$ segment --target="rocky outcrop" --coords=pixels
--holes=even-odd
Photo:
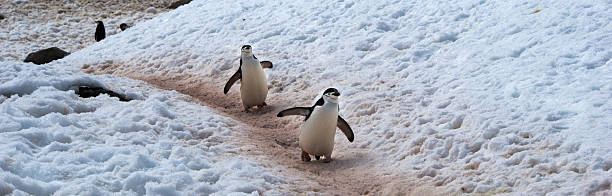
[[[191,2],[191,0],[179,0],[173,3],[169,6],[168,5],[168,9],[175,9],[183,5],[187,4]]]
[[[31,62],[38,65],[45,64],[55,60],[60,59],[70,54],[70,53],[67,52],[56,47],[53,47],[41,50],[28,54],[24,61],[25,62]]]
[[[115,92],[100,87],[90,86],[79,86],[77,90],[75,90],[75,92],[78,96],[83,98],[96,97],[100,95],[101,94],[106,94],[110,96],[111,97],[115,97],[119,98],[120,101],[126,102],[131,100],[125,97],[125,96]]]
[[[119,27],[120,27],[121,31],[125,31],[127,29],[131,27],[129,25],[125,23],[121,23]]]

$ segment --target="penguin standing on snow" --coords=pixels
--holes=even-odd
[[[238,80],[241,80],[240,93],[242,102],[246,112],[249,112],[250,107],[256,106],[259,108],[267,105],[265,102],[268,93],[267,80],[263,68],[272,68],[273,66],[270,61],[260,61],[253,55],[251,45],[244,45],[241,49],[240,65],[236,73],[231,76],[231,77],[224,87],[224,94],[227,94],[232,85]]]
[[[292,115],[298,115],[305,116],[305,122],[303,123],[299,137],[299,145],[302,150],[301,159],[306,162],[311,161],[310,154],[314,155],[317,160],[319,160],[320,156],[324,156],[323,162],[327,163],[331,161],[331,157],[334,145],[334,140],[336,127],[338,127],[346,136],[350,143],[354,141],[354,133],[348,124],[339,114],[338,98],[341,94],[334,88],[329,88],[323,92],[323,96],[311,107],[296,107],[284,110],[278,113],[276,117],[282,117]]]
[[[96,21],[97,25],[95,33],[95,38],[96,42],[98,42],[104,39],[105,39],[105,30],[104,25],[102,21]]]

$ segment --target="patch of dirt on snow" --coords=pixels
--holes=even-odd
[[[83,67],[84,72],[94,74],[112,74],[144,81],[164,90],[174,90],[192,97],[194,102],[213,108],[222,115],[229,117],[241,124],[240,129],[236,130],[234,144],[241,147],[240,154],[255,157],[256,161],[277,174],[291,180],[291,191],[299,193],[320,193],[326,195],[362,195],[366,194],[383,195],[441,195],[449,192],[437,187],[416,184],[416,177],[391,168],[381,168],[376,166],[378,162],[385,161],[383,157],[353,145],[347,141],[343,135],[337,136],[343,140],[335,145],[332,163],[324,163],[317,161],[302,162],[300,158],[301,152],[297,142],[300,127],[303,118],[293,117],[279,118],[275,116],[280,110],[293,106],[291,97],[276,96],[274,93],[270,93],[267,100],[268,106],[248,113],[244,113],[239,94],[239,82],[234,86],[226,96],[222,93],[226,78],[208,78],[200,76],[184,74],[178,75],[159,75],[139,73],[135,71],[121,71],[129,65],[115,64],[94,67],[89,66]]]
[[[119,24],[126,23],[131,26],[143,21],[150,19],[161,13],[167,12],[166,7],[176,0],[153,0],[149,1],[135,0],[109,0],[105,1],[91,0],[67,0],[63,1],[33,0],[21,3],[16,3],[12,0],[0,0],[0,14],[4,15],[6,19],[0,20],[0,44],[2,48],[0,52],[0,59],[22,61],[28,53],[51,47],[57,47],[71,53],[95,43],[94,34],[96,26],[95,21],[99,20],[104,21],[107,37],[120,32]]]

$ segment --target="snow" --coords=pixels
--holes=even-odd
[[[196,0],[74,53],[54,64],[79,68],[107,68],[117,74],[162,75],[166,76],[195,75],[222,83],[237,69],[237,56],[241,45],[250,44],[259,59],[274,61],[274,68],[267,71],[270,87],[269,104],[279,108],[308,105],[327,87],[336,87],[341,91],[340,112],[355,131],[355,142],[347,145],[343,136],[336,137],[335,157],[348,148],[358,148],[379,160],[371,166],[391,171],[402,178],[457,194],[477,193],[486,194],[585,195],[610,193],[612,181],[612,69],[612,9],[607,1],[444,1],[328,1],[315,3],[252,1],[224,2]],[[154,90],[136,81],[105,75],[96,76],[54,67],[4,62],[0,67],[2,80],[1,91],[3,136],[3,152],[1,192],[29,190],[31,194],[76,193],[197,194],[243,192],[256,194],[275,189],[274,185],[289,183],[281,177],[273,177],[262,167],[238,155],[229,160],[219,159],[230,146],[224,143],[236,123],[201,106],[177,99],[179,93]],[[102,83],[139,99],[125,103],[103,95],[92,99],[80,99],[66,89],[82,82]],[[98,161],[85,155],[90,148],[108,158]],[[210,146],[191,141],[200,136]],[[45,173],[27,173],[25,169],[34,169]]]
[[[168,11],[165,7],[174,0],[155,0],[135,2],[129,2],[116,0],[106,1],[90,1],[76,0],[54,1],[37,1],[15,0],[11,2],[5,1],[0,5],[2,13],[6,18],[0,21],[0,44],[2,48],[0,52],[0,60],[23,61],[28,54],[45,48],[56,47],[68,52],[73,52],[95,43],[94,36],[96,25],[95,21],[101,20],[105,23],[106,36],[121,32],[119,24],[126,23],[132,26],[152,18],[160,13]],[[154,10],[156,12],[148,12],[147,8]]]
[[[265,193],[281,181],[253,162],[230,156],[228,152],[235,148],[225,142],[232,136],[230,128],[236,124],[204,107],[181,100],[185,97],[175,92],[157,90],[137,81],[106,75],[87,75],[64,64],[38,66],[19,62],[1,62],[0,67],[1,73],[0,98],[0,149],[0,193],[41,195],[66,194],[90,195],[125,194],[156,194],[160,195],[203,194],[225,195],[235,193]],[[79,85],[101,85],[132,96],[134,100],[122,103],[116,98],[103,94],[92,98],[79,98],[70,87]]]

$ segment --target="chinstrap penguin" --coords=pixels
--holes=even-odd
[[[334,140],[336,127],[338,127],[346,136],[350,143],[354,141],[354,134],[351,128],[348,124],[339,114],[338,98],[341,94],[334,88],[328,88],[323,94],[321,98],[311,107],[296,107],[284,110],[278,113],[276,117],[282,117],[292,115],[297,115],[306,116],[305,121],[301,127],[299,138],[299,145],[302,150],[302,160],[306,162],[311,160],[310,155],[314,155],[317,160],[319,160],[320,156],[324,156],[323,162],[327,163],[331,161],[331,157],[334,145]]]
[[[253,55],[251,45],[243,45],[241,49],[240,65],[237,71],[229,79],[224,88],[224,94],[227,94],[232,85],[239,80],[241,81],[240,90],[241,99],[246,112],[253,106],[262,107],[267,105],[265,102],[268,93],[267,80],[263,68],[272,68],[273,64],[269,61],[260,61]]]
[[[95,33],[95,38],[96,42],[98,42],[104,39],[105,39],[105,30],[104,25],[102,21],[96,21],[97,25]]]

